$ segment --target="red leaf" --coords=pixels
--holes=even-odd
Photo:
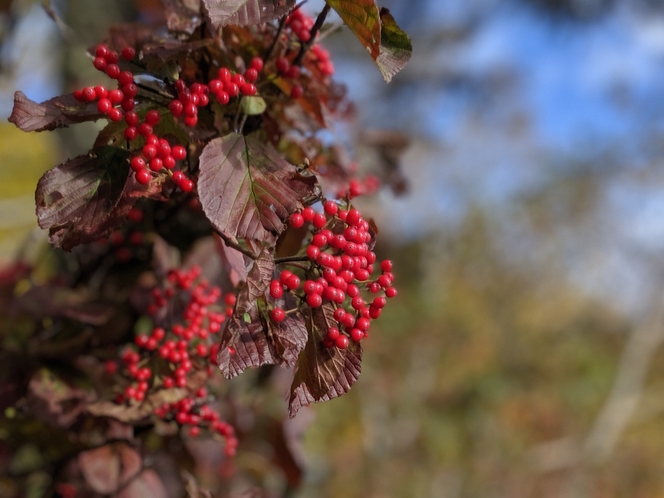
[[[247,238],[274,244],[277,236],[285,229],[284,222],[290,213],[302,207],[300,200],[313,193],[316,180],[315,176],[307,177],[301,176],[295,167],[284,160],[272,146],[263,144],[257,139],[233,133],[209,142],[200,157],[200,173],[198,181],[198,188],[201,204],[206,215],[216,229],[233,238]]]
[[[21,91],[17,91],[14,96],[14,106],[9,121],[23,131],[42,131],[55,129],[86,121],[96,121],[103,116],[98,112],[96,102],[86,103],[79,102],[70,94],[65,94],[40,103],[35,102],[24,95]]]
[[[87,483],[95,492],[106,494],[116,493],[120,487],[129,482],[141,470],[142,460],[139,454],[127,444],[120,443],[118,444],[110,444],[82,452],[78,455],[78,464]]]
[[[271,250],[264,249],[249,272],[246,283],[240,290],[233,316],[229,320],[223,332],[217,362],[224,376],[231,379],[250,367],[257,367],[267,364],[290,366],[294,365],[300,352],[305,346],[307,335],[302,318],[290,316],[280,324],[267,320],[259,308],[258,302],[267,300],[266,294],[274,268],[274,263]]]
[[[360,41],[367,50],[375,61],[380,52],[381,28],[378,8],[374,0],[326,0],[327,4],[334,9],[344,22]]]
[[[290,12],[295,4],[295,0],[202,0],[208,12],[212,24],[217,27],[233,24],[241,26],[266,23],[283,16]]]
[[[362,349],[360,345],[351,341],[347,349],[342,350],[335,347],[327,348],[322,344],[323,340],[331,326],[337,326],[337,322],[333,319],[334,307],[328,303],[319,308],[312,309],[311,314],[307,321],[307,327],[309,331],[309,338],[305,348],[298,360],[296,373],[292,384],[289,405],[289,417],[294,417],[299,409],[314,402],[327,401],[347,393],[359,377],[361,370]]]

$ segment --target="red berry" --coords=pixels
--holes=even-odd
[[[174,183],[178,184],[186,178],[183,172],[181,171],[175,171],[173,174],[172,178]]]
[[[389,260],[383,260],[380,265],[382,271],[385,272],[391,272],[393,266],[391,261]]]
[[[257,90],[255,85],[251,83],[245,83],[241,86],[241,90],[243,94],[243,95],[250,96],[252,96],[256,94]]]
[[[167,169],[171,170],[175,167],[176,163],[175,159],[171,156],[168,156],[163,158],[163,166]]]
[[[304,219],[301,213],[292,213],[289,219],[289,224],[294,228],[301,228],[304,224]]]
[[[125,114],[125,122],[130,126],[137,126],[139,122],[139,118],[136,112],[132,111],[130,111]]]
[[[115,89],[108,92],[108,99],[115,105],[119,104],[123,101],[124,97],[124,95],[121,90],[117,89]]]
[[[239,74],[235,74],[231,76],[231,81],[237,85],[238,87],[242,87],[244,85],[245,81],[243,75]]]
[[[357,226],[361,219],[361,215],[358,210],[357,210],[353,208],[348,212],[346,219],[346,223],[352,226]]]
[[[364,333],[359,329],[357,328],[353,328],[350,333],[350,335],[351,339],[355,342],[360,342],[363,337],[364,337]]]
[[[258,73],[262,70],[264,63],[263,59],[259,57],[254,57],[250,62],[250,68],[255,69]]]
[[[229,103],[230,97],[228,93],[225,91],[221,90],[216,93],[216,98],[218,102],[222,105],[225,105]]]
[[[163,160],[157,157],[153,157],[150,161],[149,166],[151,170],[156,172],[161,170],[163,166]]]
[[[323,213],[316,213],[313,218],[313,224],[315,228],[320,229],[324,227],[326,223],[327,222],[326,217]]]
[[[182,160],[186,158],[186,150],[182,145],[177,145],[172,147],[171,152],[172,157],[177,161]]]
[[[113,105],[109,99],[105,98],[101,98],[97,103],[97,107],[98,111],[102,114],[107,114],[113,107]]]
[[[132,141],[136,138],[138,134],[137,132],[137,128],[133,126],[130,126],[126,128],[124,132],[124,136],[127,140]]]
[[[122,51],[122,56],[124,59],[129,61],[133,59],[136,53],[134,48],[130,47],[125,47]]]
[[[105,58],[101,57],[96,57],[93,62],[94,67],[98,70],[101,71],[105,71],[106,69],[108,64]]]
[[[314,245],[311,245],[307,247],[306,252],[307,257],[311,260],[314,261],[318,258],[320,254],[320,248]]]
[[[197,109],[196,105],[192,103],[189,103],[184,106],[184,112],[185,116],[189,117],[193,117],[197,115]]]
[[[187,193],[192,191],[194,185],[192,180],[189,179],[185,179],[180,182],[178,186],[183,192]]]
[[[200,107],[204,107],[208,105],[209,103],[209,99],[207,95],[206,94],[202,94],[200,95],[199,96],[199,100],[197,105]]]
[[[229,69],[224,67],[223,67],[218,70],[217,76],[219,80],[223,83],[230,82],[231,80],[231,73]]]
[[[143,147],[142,152],[143,156],[148,159],[151,159],[155,157],[157,152],[156,146],[151,144],[147,144]]]
[[[304,208],[301,214],[305,222],[310,222],[314,219],[315,213],[315,211],[309,205],[308,207]]]
[[[95,94],[97,99],[106,98],[108,95],[108,90],[103,86],[99,85],[95,87],[94,86]]]
[[[300,279],[297,275],[291,274],[288,278],[284,284],[287,287],[292,290],[296,290],[300,285]]]
[[[85,98],[83,96],[82,90],[80,89],[76,89],[78,90],[74,90],[73,95],[76,100],[80,102],[85,102]]]
[[[340,332],[338,328],[334,327],[330,327],[327,334],[327,338],[333,341],[334,341],[340,336]]]
[[[297,66],[292,66],[288,68],[288,69],[285,73],[286,78],[296,79],[300,77],[301,72],[299,67]]]
[[[392,287],[388,287],[385,291],[385,293],[386,297],[391,298],[395,297],[397,295],[397,291],[396,288]]]
[[[122,101],[121,105],[122,109],[126,111],[132,111],[135,107],[135,103],[133,99],[131,98],[126,98]]]
[[[270,317],[273,321],[278,323],[282,322],[285,318],[285,311],[281,308],[277,307],[272,309],[270,313]]]
[[[114,122],[118,122],[122,120],[123,119],[123,115],[122,110],[117,108],[114,108],[109,111],[108,116],[110,120]]]
[[[282,297],[283,295],[283,289],[282,285],[279,281],[275,280],[272,280],[270,284],[270,294],[274,299],[278,299]]]
[[[130,162],[130,166],[132,170],[137,172],[142,170],[145,169],[146,164],[144,159],[142,157],[138,156],[134,156],[131,160]]]
[[[177,118],[182,114],[183,110],[183,105],[181,101],[177,100],[172,100],[169,105],[169,109],[172,115]]]
[[[82,97],[84,101],[91,102],[95,100],[97,98],[95,89],[92,87],[86,87],[82,89]]]
[[[339,335],[335,341],[334,341],[337,348],[342,349],[342,350],[347,348],[349,344],[349,340],[347,336],[343,335]]]
[[[316,308],[321,306],[323,300],[321,295],[313,293],[314,294],[309,294],[306,299],[308,305],[312,308]]]
[[[127,84],[133,83],[133,74],[129,71],[122,71],[118,77],[117,79],[120,86],[129,85]]]
[[[145,169],[136,172],[135,175],[136,181],[141,184],[146,185],[149,183],[151,176],[149,171]]]
[[[160,116],[159,111],[153,109],[147,112],[145,118],[145,122],[150,125],[154,126],[159,123],[160,119]]]
[[[109,64],[115,64],[119,61],[119,57],[117,53],[109,49],[106,54],[105,58]]]
[[[215,94],[221,90],[223,89],[223,83],[218,79],[214,79],[210,81],[209,80],[208,85],[207,84],[210,93]]]
[[[245,71],[244,77],[245,81],[252,83],[255,82],[258,77],[258,71],[255,69],[250,67],[250,68]]]
[[[138,87],[133,83],[128,83],[130,84],[123,85],[121,89],[126,98],[132,98],[136,96],[138,92]]]
[[[234,97],[238,95],[240,90],[239,91],[239,87],[236,83],[232,82],[229,82],[224,84],[224,90],[227,94],[228,92],[229,97]]]
[[[113,63],[107,65],[105,72],[110,78],[114,79],[118,78],[121,73],[121,71],[118,65]]]
[[[109,50],[107,46],[103,44],[99,44],[96,48],[95,54],[97,57],[101,57],[106,58],[109,52]]]
[[[288,70],[290,66],[290,64],[287,58],[283,57],[279,57],[276,61],[276,68],[278,72],[282,73],[286,73]]]

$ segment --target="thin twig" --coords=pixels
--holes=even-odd
[[[214,230],[217,235],[221,238],[227,246],[239,251],[246,256],[253,260],[257,260],[257,256],[254,253],[243,247],[236,242],[232,239],[224,234],[220,231],[215,228]]]
[[[317,33],[323,25],[326,18],[331,8],[329,4],[326,3],[325,6],[318,16],[315,22],[310,31],[310,37],[309,41],[301,45],[300,51],[293,62],[294,67],[300,65],[305,54],[311,47],[315,42],[316,35]]]
[[[264,62],[267,62],[271,56],[283,31],[287,17],[288,16],[283,16],[280,20],[277,32],[273,41],[270,47],[264,57]]]
[[[304,255],[298,255],[296,256],[290,256],[278,258],[275,258],[274,262],[277,264],[295,262],[302,262],[309,261],[308,257]]]

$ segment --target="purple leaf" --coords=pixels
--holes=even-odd
[[[241,26],[266,23],[283,16],[289,13],[295,4],[295,0],[202,0],[205,6],[212,24],[216,27],[220,27],[230,24],[235,24]]]
[[[72,94],[65,94],[40,103],[35,102],[24,95],[21,91],[17,91],[14,96],[14,106],[9,121],[23,131],[40,131],[51,130],[82,122],[99,120],[103,116],[98,112],[96,102],[86,103],[78,102]]]
[[[314,402],[327,401],[345,394],[358,379],[361,372],[362,349],[359,344],[351,341],[347,349],[343,350],[336,347],[328,348],[323,345],[323,340],[331,326],[339,326],[333,317],[334,307],[328,303],[321,307],[312,309],[311,314],[306,323],[309,330],[309,338],[305,348],[298,360],[296,373],[292,384],[289,405],[289,417],[294,417],[299,409]]]
[[[284,222],[290,213],[302,207],[300,200],[313,193],[316,182],[315,176],[304,177],[271,146],[262,143],[256,139],[233,133],[209,142],[200,156],[200,172],[198,182],[198,189],[201,203],[206,215],[216,229],[232,238],[247,238],[274,244],[277,236],[285,229]]]

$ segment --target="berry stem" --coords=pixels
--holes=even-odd
[[[246,256],[253,260],[257,260],[257,257],[254,253],[238,244],[238,243],[215,228],[214,230],[217,235],[219,235],[227,246],[237,250]]]
[[[263,58],[266,63],[271,56],[284,29],[286,20],[288,16],[284,16],[280,19],[278,28],[274,39],[271,45]]]
[[[315,42],[316,35],[322,26],[331,8],[329,4],[326,3],[324,7],[318,16],[315,22],[310,31],[311,36],[309,41],[302,44],[300,50],[298,54],[294,60],[292,65],[297,66],[301,65],[302,60],[306,52],[312,47]]]
[[[274,259],[275,264],[279,264],[297,262],[304,262],[309,261],[309,257],[305,255],[297,255],[293,256],[288,256]]]

